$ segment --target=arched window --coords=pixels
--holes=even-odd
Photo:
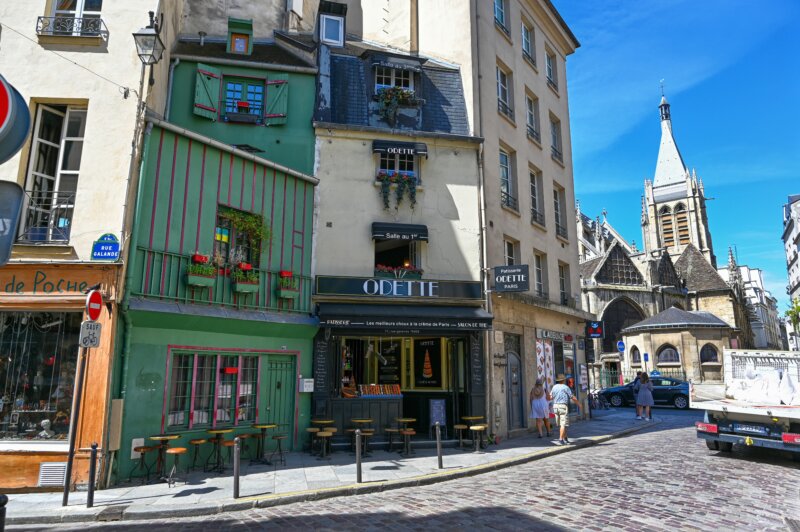
[[[701,363],[716,363],[719,361],[718,356],[718,351],[712,344],[707,344],[702,347],[700,354],[700,359]]]
[[[673,346],[666,344],[659,348],[656,359],[658,364],[680,363],[679,355],[677,350]]]
[[[634,365],[640,365],[641,363],[641,355],[639,349],[635,346],[633,346],[630,350],[631,360],[631,364]]]
[[[675,222],[677,226],[678,239],[680,245],[688,245],[690,242],[688,215],[686,208],[683,204],[678,204],[675,208]]]
[[[670,208],[665,206],[660,209],[659,214],[660,223],[663,245],[667,247],[671,247],[675,244],[673,222],[672,214]]]

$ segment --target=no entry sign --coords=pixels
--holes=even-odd
[[[0,75],[0,165],[15,155],[23,145],[27,137],[30,126],[30,114],[26,102],[17,90]]]
[[[86,305],[86,312],[90,321],[96,321],[100,316],[103,305],[103,300],[100,291],[96,290],[91,290],[87,296]]]

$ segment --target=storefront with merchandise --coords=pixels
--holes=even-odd
[[[86,365],[86,383],[83,404],[94,407],[82,409],[75,448],[88,447],[93,441],[104,447],[111,351],[114,337],[113,322],[117,265],[61,264],[12,264],[0,268],[0,468],[4,473],[0,479],[0,488],[46,487],[49,478],[60,485],[66,460],[78,362],[80,325],[84,318],[85,290],[98,284],[109,302],[98,321],[103,328],[99,348],[88,350]],[[79,483],[86,479],[89,458],[80,453],[76,457],[73,480]]]
[[[546,385],[548,391],[556,384],[555,378],[562,373],[566,378],[566,384],[577,397],[581,398],[585,390],[581,386],[581,377],[578,373],[578,367],[576,361],[576,342],[572,334],[538,328],[536,332],[536,345],[538,376]],[[577,414],[577,408],[574,404],[569,403],[570,414]]]
[[[317,277],[316,294],[320,331],[315,340],[313,417],[333,420],[342,433],[351,426],[351,419],[370,418],[377,442],[384,439],[386,428],[397,426],[397,418],[411,418],[420,439],[427,439],[432,433],[431,428],[438,420],[452,438],[454,424],[461,423],[462,416],[485,416],[485,380],[483,336],[480,332],[491,328],[491,316],[481,308],[481,285],[477,282],[340,277]]]

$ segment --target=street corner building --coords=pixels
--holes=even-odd
[[[4,30],[0,72],[24,96],[31,119],[31,130],[20,152],[0,166],[0,179],[17,183],[25,190],[24,201],[10,262],[0,269],[0,472],[0,490],[27,489],[57,489],[64,485],[70,431],[75,433],[77,451],[70,486],[87,483],[90,445],[97,442],[101,457],[107,457],[114,353],[118,346],[118,309],[121,293],[121,248],[124,244],[125,207],[133,198],[127,185],[131,163],[131,145],[137,120],[137,99],[121,89],[139,85],[142,64],[132,52],[131,34],[142,26],[141,17],[158,2],[139,2],[136,8],[116,3],[47,1],[0,5],[0,20],[36,38],[32,41]],[[79,418],[71,425],[80,353],[78,342],[88,288],[97,287],[106,300],[98,321],[101,327],[99,347],[88,349],[83,359],[86,381]],[[115,81],[101,80],[94,72],[108,73]],[[91,73],[73,63],[87,66]]]
[[[123,401],[116,471],[118,481],[143,475],[157,462],[151,453],[163,440],[198,453],[205,464],[213,446],[196,449],[189,441],[233,440],[235,436],[259,434],[258,426],[271,425],[263,443],[271,447],[279,436],[284,450],[296,449],[308,422],[311,396],[301,387],[312,371],[312,340],[318,328],[312,313],[312,236],[316,179],[310,176],[314,159],[314,133],[311,123],[315,98],[315,66],[259,38],[265,30],[249,19],[227,18],[227,24],[212,26],[219,34],[175,41],[170,52],[170,80],[163,119],[148,114],[132,235],[117,368],[115,397]],[[190,16],[183,18],[183,25],[199,24]]]

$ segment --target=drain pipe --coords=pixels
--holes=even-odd
[[[164,114],[164,120],[169,122],[170,118],[169,114],[171,107],[172,93],[174,77],[174,71],[176,67],[180,64],[180,57],[175,57],[172,62],[169,69],[168,82],[167,96]],[[203,36],[204,38],[203,32],[199,32],[201,33],[201,45],[202,47]]]

